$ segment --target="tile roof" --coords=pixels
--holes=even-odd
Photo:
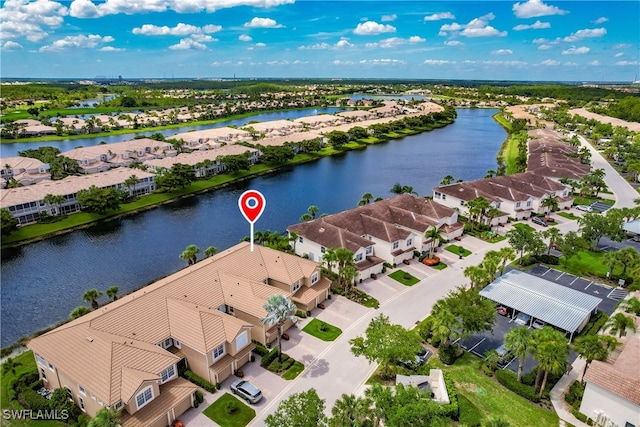
[[[254,153],[258,151],[258,150],[240,145],[231,144],[222,147],[209,149],[202,151],[195,151],[191,153],[182,153],[174,157],[168,157],[146,160],[144,164],[154,167],[161,167],[170,168],[176,164],[185,164],[191,166],[193,166],[206,160],[215,161],[219,156],[234,155],[239,155],[247,152]]]
[[[21,170],[38,169],[44,165],[44,163],[37,159],[33,158],[18,156],[13,157],[8,157],[0,158],[0,168],[5,168],[6,165],[9,165],[14,171]]]
[[[585,375],[585,381],[593,383],[631,402],[636,405],[640,405],[640,365],[639,361],[640,349],[640,338],[634,336],[629,339],[617,360],[612,364],[600,361],[593,361],[590,365]]]

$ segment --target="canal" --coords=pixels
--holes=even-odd
[[[497,111],[485,109],[460,109],[455,124],[429,132],[371,146],[363,150],[354,151],[285,169],[202,195],[181,200],[146,212],[2,252],[1,275],[1,346],[6,346],[25,336],[68,317],[73,308],[85,303],[80,298],[87,289],[96,288],[102,291],[114,285],[119,287],[121,293],[130,291],[178,270],[187,264],[178,257],[187,245],[195,244],[203,250],[211,245],[221,250],[230,247],[249,234],[249,226],[238,211],[237,199],[248,187],[261,191],[267,199],[267,209],[256,224],[256,230],[284,231],[287,226],[297,222],[310,205],[318,206],[321,213],[333,213],[355,207],[365,191],[384,198],[391,196],[389,190],[395,182],[412,186],[419,195],[429,195],[445,175],[450,174],[456,179],[471,180],[483,177],[488,169],[497,169],[496,156],[507,133],[490,117]]]

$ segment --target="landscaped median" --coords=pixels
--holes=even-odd
[[[311,335],[324,341],[333,341],[342,333],[341,329],[335,326],[329,324],[325,322],[314,318],[301,330]]]
[[[447,251],[459,256],[464,257],[471,255],[472,252],[466,249],[461,246],[455,245],[449,245],[444,249],[447,250]]]
[[[229,393],[225,393],[202,412],[205,415],[221,427],[244,427],[255,417],[256,413],[254,409],[245,404]]]
[[[278,357],[278,347],[276,346],[270,350],[261,344],[255,343],[254,353],[259,354],[262,358],[260,363],[262,367],[280,376],[286,380],[291,380],[295,378],[304,370],[304,366],[301,362],[297,361],[286,354],[282,353],[281,362]]]
[[[387,276],[401,283],[406,286],[412,286],[420,281],[420,280],[404,270],[399,269],[391,273]]]

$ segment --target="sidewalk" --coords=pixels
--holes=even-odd
[[[579,357],[572,364],[572,370],[567,374],[563,375],[550,392],[550,398],[554,408],[560,419],[560,427],[565,426],[567,422],[578,427],[587,427],[587,424],[579,420],[572,414],[571,414],[569,405],[564,400],[563,395],[574,381],[578,380],[584,369],[585,364],[585,360]]]

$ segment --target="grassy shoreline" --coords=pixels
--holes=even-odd
[[[496,122],[502,126],[508,133],[507,138],[503,143],[498,154],[497,160],[499,165],[505,165],[507,175],[517,173],[517,165],[516,161],[519,153],[518,148],[518,140],[511,135],[511,124],[503,115],[503,113],[498,113],[492,116]]]

